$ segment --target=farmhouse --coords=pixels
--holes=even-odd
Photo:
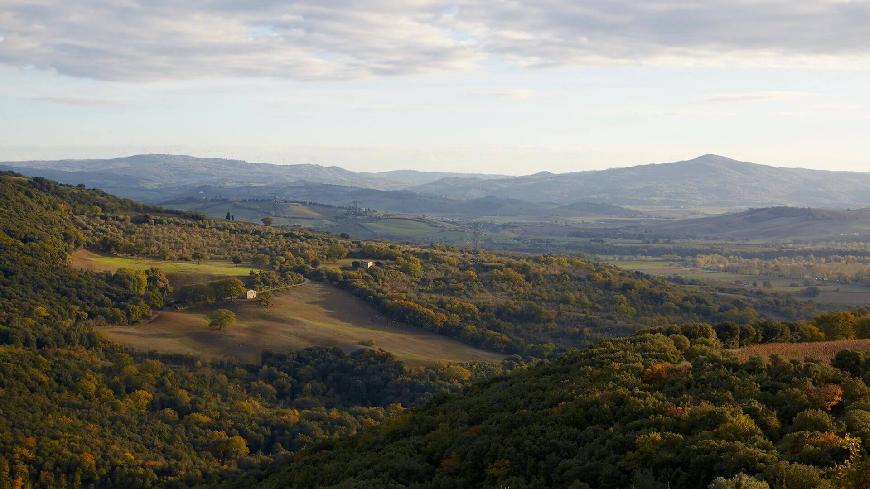
[[[352,267],[356,269],[361,268],[365,269],[369,269],[373,267],[374,266],[374,262],[370,261],[353,261],[352,263]]]
[[[248,300],[252,300],[256,299],[257,295],[257,294],[256,290],[251,289],[247,289],[245,293],[245,298]]]

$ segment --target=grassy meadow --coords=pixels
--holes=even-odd
[[[175,286],[225,277],[243,277],[249,274],[251,267],[244,265],[238,265],[225,261],[204,260],[200,262],[184,261],[166,261],[146,258],[111,256],[97,254],[87,250],[79,249],[72,254],[72,265],[78,268],[95,271],[112,271],[122,268],[141,270],[156,267],[164,271]]]
[[[100,332],[111,341],[144,350],[198,355],[210,359],[230,357],[249,362],[257,361],[262,351],[268,349],[277,351],[299,349],[314,346],[334,346],[346,351],[367,347],[384,349],[413,365],[430,364],[440,362],[499,361],[502,355],[481,350],[440,335],[429,333],[413,327],[395,324],[353,295],[328,285],[313,282],[276,294],[271,308],[264,308],[250,302],[238,302],[221,306],[233,310],[237,317],[236,323],[222,332],[208,328],[206,316],[210,308],[198,308],[186,311],[163,311],[150,322],[138,325],[105,328]]]

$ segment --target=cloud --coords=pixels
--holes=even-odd
[[[92,98],[82,97],[60,96],[43,96],[39,97],[30,97],[31,100],[56,104],[83,107],[113,107],[123,105],[122,103],[112,100]]]
[[[816,58],[866,58],[870,52],[870,31],[865,27],[870,15],[870,2],[863,0],[850,1],[810,0],[702,0],[694,2],[678,2],[666,0],[538,0],[534,2],[497,0],[490,2],[468,2],[457,17],[463,29],[481,39],[485,51],[528,65],[555,65],[612,62],[657,62],[700,64],[714,64],[724,60],[745,59],[753,63],[803,63]]]
[[[528,100],[539,95],[536,91],[522,88],[493,88],[495,89],[474,90],[469,92],[470,94],[475,95],[500,98],[503,99],[515,101],[523,101]]]
[[[3,0],[0,4],[0,64],[50,70],[69,76],[122,81],[203,78],[259,77],[289,79],[352,79],[371,76],[396,76],[474,69],[490,58],[525,66],[556,66],[610,63],[690,64],[730,64],[737,60],[748,64],[840,67],[846,64],[870,66],[869,0],[703,0],[691,3],[660,0],[370,0],[361,3],[348,0],[188,0],[181,2],[162,0]]]
[[[208,77],[260,77],[306,79],[345,79],[373,75],[400,75],[465,69],[474,66],[481,55],[469,42],[453,38],[447,28],[439,25],[440,7],[425,1],[375,0],[362,6],[348,0],[271,1],[187,0],[179,3],[167,0],[4,0],[0,5],[0,30],[6,38],[0,46],[0,64],[55,70],[64,75],[110,80],[151,80]]]
[[[752,102],[755,101],[770,101],[791,100],[811,96],[812,94],[808,92],[796,91],[756,91],[752,92],[741,92],[712,94],[702,99],[703,102],[714,103]]]

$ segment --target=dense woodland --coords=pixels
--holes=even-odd
[[[813,362],[784,361],[774,356],[768,364],[754,359],[742,365],[719,344],[714,328],[694,325],[672,334],[645,334],[602,342],[589,348],[573,351],[550,363],[470,387],[462,395],[441,395],[423,407],[389,419],[386,424],[349,439],[331,441],[260,474],[252,472],[236,487],[330,487],[353,488],[388,487],[453,488],[476,487],[545,488],[768,488],[801,489],[870,487],[870,358],[857,352],[842,352],[834,362],[837,368]]]
[[[849,484],[866,462],[867,360],[859,354],[838,356],[839,369],[813,364],[738,364],[721,349],[760,342],[866,337],[870,328],[863,310],[803,321],[813,310],[802,304],[769,297],[755,303],[567,257],[525,257],[355,241],[306,231],[217,220],[144,206],[96,191],[6,174],[0,179],[0,487],[166,487],[207,486],[248,473],[247,482],[303,487],[344,482],[347,487],[386,487],[430,483],[436,487],[500,486],[511,487],[664,487],[699,487],[715,477],[745,476],[772,481],[781,470]],[[239,283],[223,281],[174,290],[160,269],[94,273],[72,268],[69,253],[80,247],[115,254],[188,260],[223,259],[255,266],[247,285],[263,290],[309,279],[328,281],[351,291],[396,320],[491,349],[522,355],[505,365],[475,364],[409,368],[388,353],[364,348],[350,354],[328,348],[266,353],[258,364],[208,363],[192,357],[137,352],[106,343],[95,331],[104,325],[141,322],[163,307],[216,302],[238,291]],[[645,330],[639,337],[609,341],[500,378],[510,366],[530,364],[603,338]],[[287,470],[284,455],[328,441]],[[354,269],[346,264],[351,258],[377,261],[371,269]],[[794,322],[764,321],[766,308]],[[403,413],[432,399],[423,409]]]

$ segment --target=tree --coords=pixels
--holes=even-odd
[[[242,281],[234,277],[228,279],[220,280],[208,283],[212,293],[212,294],[217,301],[238,297],[245,292],[245,287]]]
[[[261,222],[266,226],[271,226],[273,222],[273,220],[272,218],[267,216],[268,217],[265,217],[261,218]]]
[[[807,397],[811,405],[819,409],[829,410],[839,403],[842,400],[844,392],[842,388],[838,385],[829,383],[812,389],[807,393]]]
[[[821,478],[819,470],[813,466],[794,463],[783,462],[779,462],[770,466],[764,471],[765,479],[773,483],[775,488],[802,489],[826,489],[831,487],[827,481]]]
[[[249,450],[246,440],[238,435],[229,436],[223,431],[210,431],[207,437],[211,445],[211,451],[216,457],[224,462],[237,459],[248,454]]]
[[[835,312],[818,316],[815,320],[816,325],[824,332],[828,340],[841,339],[851,339],[855,337],[856,319],[854,314],[847,312]]]
[[[232,216],[230,212],[228,211],[227,211],[225,219],[229,221],[232,220]]]
[[[218,330],[223,330],[233,324],[236,320],[236,315],[231,310],[220,308],[208,315],[209,323],[209,327]]]
[[[841,370],[844,370],[857,377],[861,375],[862,367],[864,360],[862,355],[858,352],[850,350],[840,350],[834,357],[831,362],[833,366]]]
[[[856,325],[856,337],[860,339],[870,339],[870,316],[866,316],[859,319]]]
[[[729,479],[721,477],[716,478],[708,487],[711,489],[769,489],[770,486],[765,482],[742,473],[740,473]]]
[[[870,412],[860,409],[851,409],[846,413],[845,420],[847,426],[850,432],[860,438],[864,446],[870,446]]]
[[[343,244],[339,243],[333,243],[326,249],[326,254],[329,259],[337,260],[346,257],[348,253],[348,249]]]
[[[147,284],[147,279],[146,274],[144,271],[125,268],[120,268],[113,274],[113,282],[125,290],[137,295],[141,295],[144,294]]]
[[[271,292],[265,291],[267,292],[262,292],[257,295],[256,302],[259,306],[266,308],[271,307],[273,302],[273,298]]]

